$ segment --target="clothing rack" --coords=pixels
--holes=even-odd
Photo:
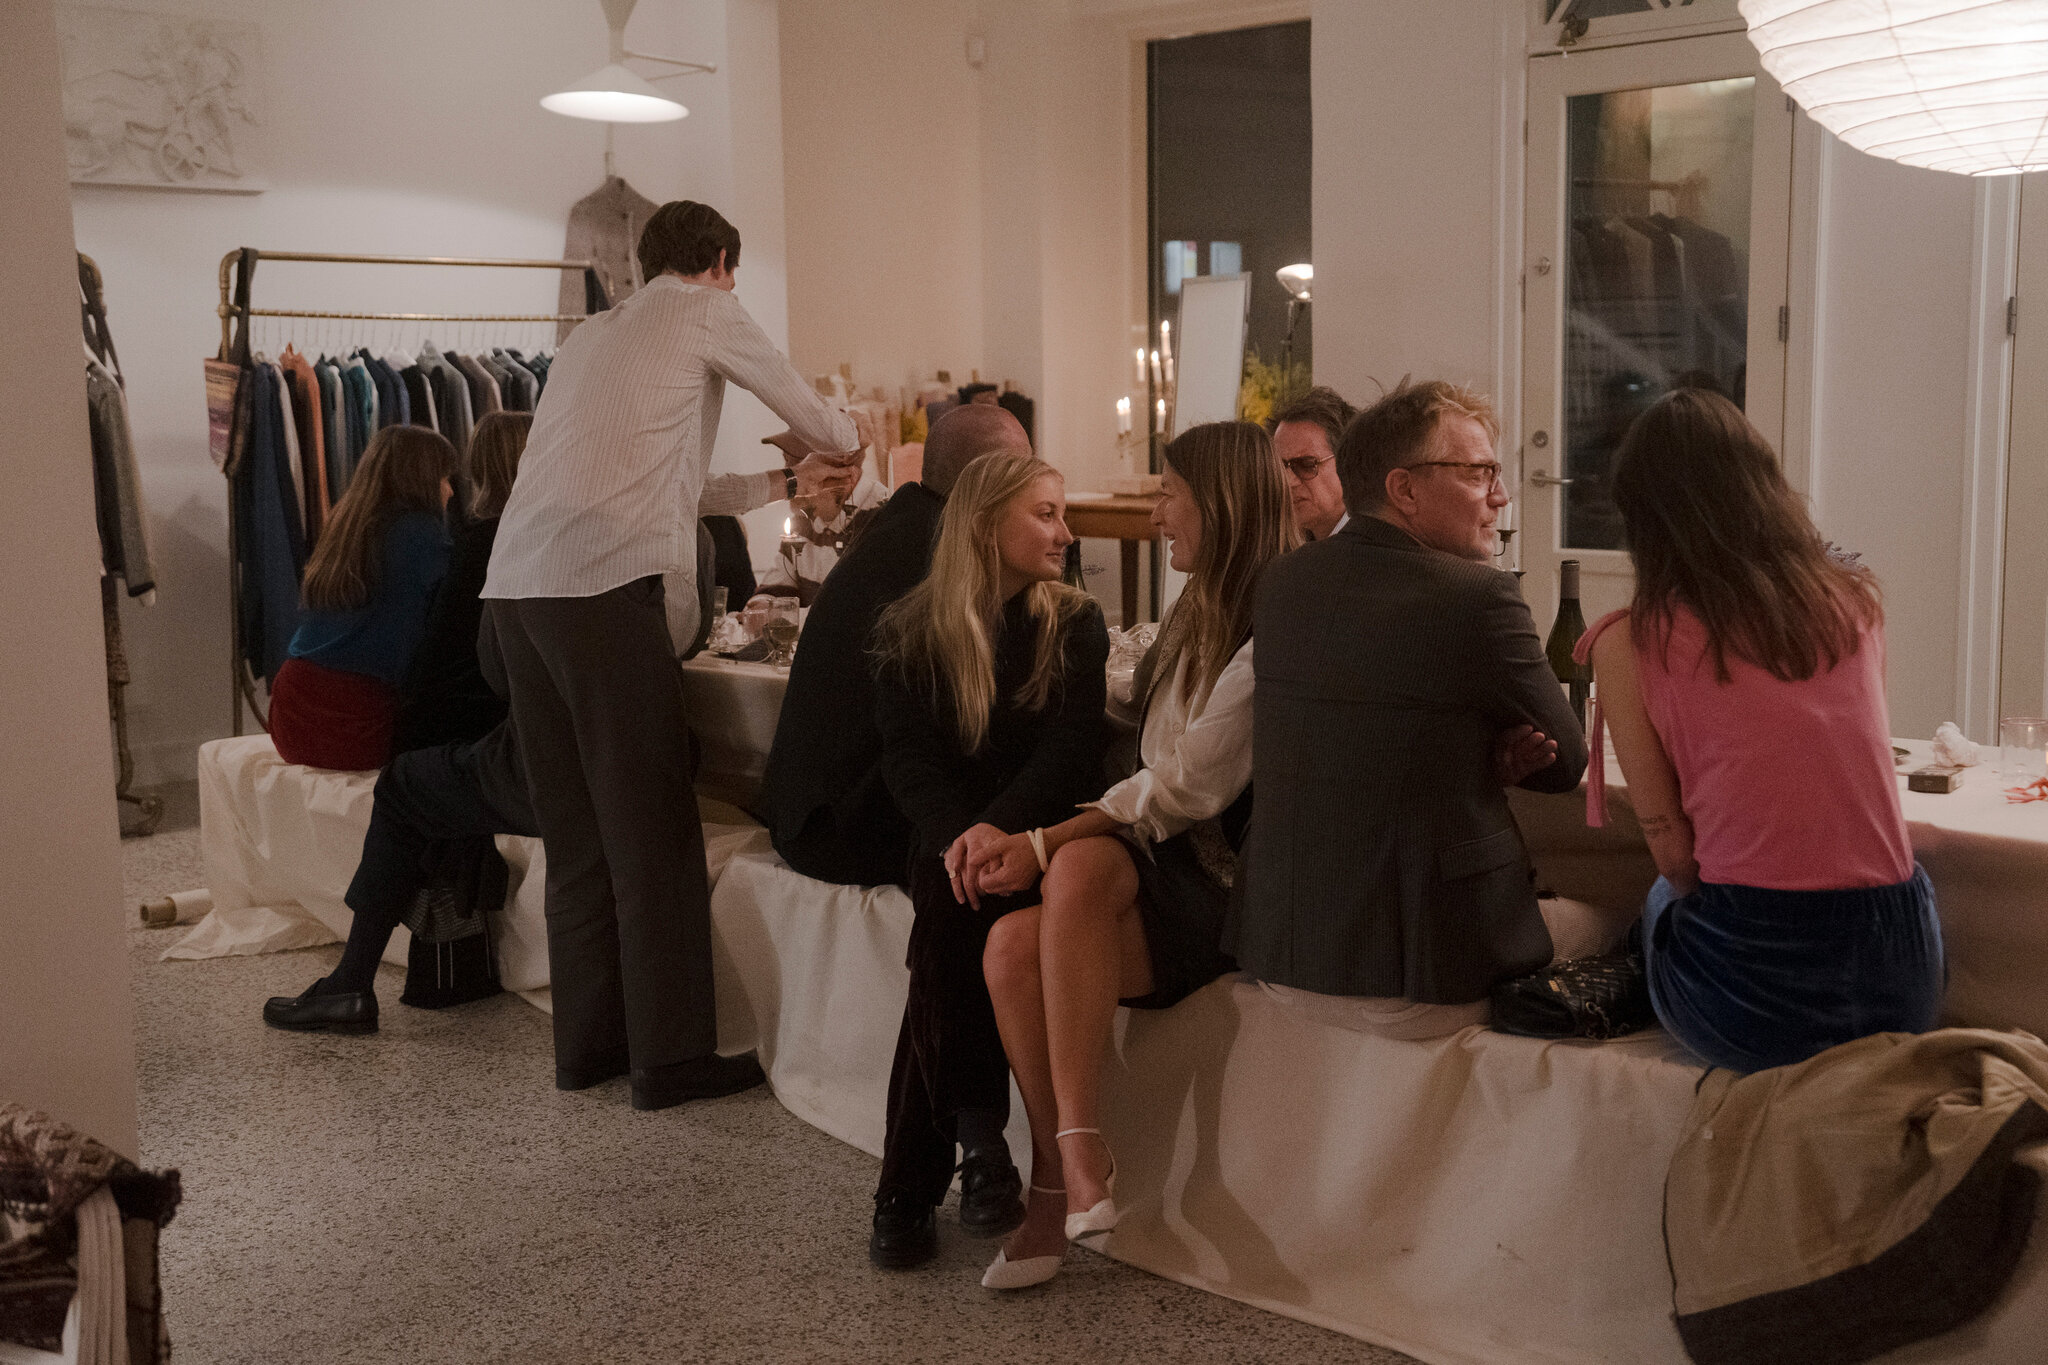
[[[132,677],[127,664],[119,605],[120,595],[113,577],[104,573],[99,581],[106,655],[108,705],[117,767],[115,794],[118,802],[136,806],[139,819],[135,825],[124,828],[124,834],[143,836],[154,834],[164,815],[164,801],[159,794],[134,792],[135,765],[128,729],[124,692]],[[77,252],[82,326],[85,344],[124,387],[125,382],[106,320],[102,272],[91,257]]]
[[[224,254],[218,272],[220,300],[216,310],[221,324],[221,345],[216,359],[240,364],[246,380],[249,363],[249,329],[254,318],[332,319],[403,322],[503,323],[573,323],[609,306],[592,261],[269,251],[243,247]],[[250,303],[256,265],[264,260],[357,265],[576,270],[585,272],[587,311],[582,314],[540,313],[394,313],[256,308]],[[266,730],[267,720],[256,693],[256,680],[243,658],[237,469],[232,459],[226,465],[229,487],[229,570],[232,734],[241,735],[244,704]]]

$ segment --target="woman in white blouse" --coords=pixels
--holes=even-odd
[[[1113,1159],[1097,1127],[1101,1072],[1117,1004],[1163,1009],[1232,968],[1218,945],[1239,843],[1249,814],[1252,764],[1252,606],[1263,567],[1300,541],[1266,432],[1248,423],[1196,426],[1166,446],[1163,490],[1152,517],[1170,545],[1170,564],[1190,577],[1137,674],[1132,702],[1140,728],[1140,768],[1068,821],[987,844],[966,869],[983,894],[1015,893],[1042,879],[1042,904],[1008,914],[990,932],[983,963],[1004,1046],[1026,1104],[1034,1148],[1027,1216],[982,1279],[990,1288],[1019,1288],[1045,1281],[1058,1270],[1068,1239],[1100,1235],[1114,1226]]]

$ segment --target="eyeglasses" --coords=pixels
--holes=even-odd
[[[1330,456],[1320,457],[1301,456],[1282,461],[1283,467],[1299,481],[1304,484],[1311,482],[1316,476],[1321,466],[1335,458],[1334,454]]]
[[[1470,487],[1490,489],[1501,481],[1503,465],[1496,461],[1478,461],[1424,460],[1402,468],[1442,467],[1458,471],[1458,477]]]

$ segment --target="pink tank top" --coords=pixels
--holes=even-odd
[[[1727,659],[1730,682],[1719,682],[1702,623],[1682,609],[1675,617],[1668,653],[1638,640],[1635,660],[1648,716],[1677,773],[1683,807],[1693,826],[1702,881],[1783,890],[1830,890],[1893,885],[1912,876],[1913,859],[1902,813],[1890,747],[1881,627],[1866,628],[1854,655],[1802,682],[1786,682],[1736,656]],[[1603,718],[1595,700],[1587,823],[1605,824]],[[1601,632],[1629,615],[1624,611],[1603,616],[1579,641],[1574,656],[1584,661]]]

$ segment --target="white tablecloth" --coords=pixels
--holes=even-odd
[[[174,960],[274,952],[338,942],[346,936],[353,915],[342,899],[355,870],[369,823],[375,774],[311,769],[283,762],[267,734],[208,742],[198,752],[202,855],[214,906],[164,957]],[[507,835],[495,840],[511,871],[505,911],[491,923],[501,982],[543,1009],[551,1009],[544,911],[545,855],[539,839]],[[705,805],[707,856],[715,879],[733,850],[761,834],[747,815],[709,801]],[[402,967],[407,959],[410,933],[399,927],[383,958]]]
[[[1234,977],[1209,986],[1167,1012],[1122,1011],[1106,1079],[1103,1128],[1117,1156],[1122,1220],[1108,1254],[1167,1277],[1441,1363],[1682,1365],[1687,1360],[1671,1322],[1671,1282],[1661,1239],[1662,1185],[1701,1070],[1659,1031],[1610,1044],[1546,1043],[1473,1029],[1434,1043],[1401,1043],[1315,1024]],[[733,856],[712,896],[721,960],[721,1011],[742,992],[777,1098],[800,1118],[874,1155],[881,1151],[888,1074],[905,988],[910,906],[902,891],[829,887],[799,876],[758,844]],[[2024,1343],[2048,1341],[2048,1226],[2040,1226],[2005,1305],[1980,1323],[1890,1361],[2020,1362],[2040,1357]],[[1013,1103],[1012,1146],[1028,1170],[1020,1106]]]
[[[689,719],[703,746],[697,786],[703,792],[746,809],[760,788],[788,680],[788,670],[760,663],[740,663],[702,654],[681,666]]]

